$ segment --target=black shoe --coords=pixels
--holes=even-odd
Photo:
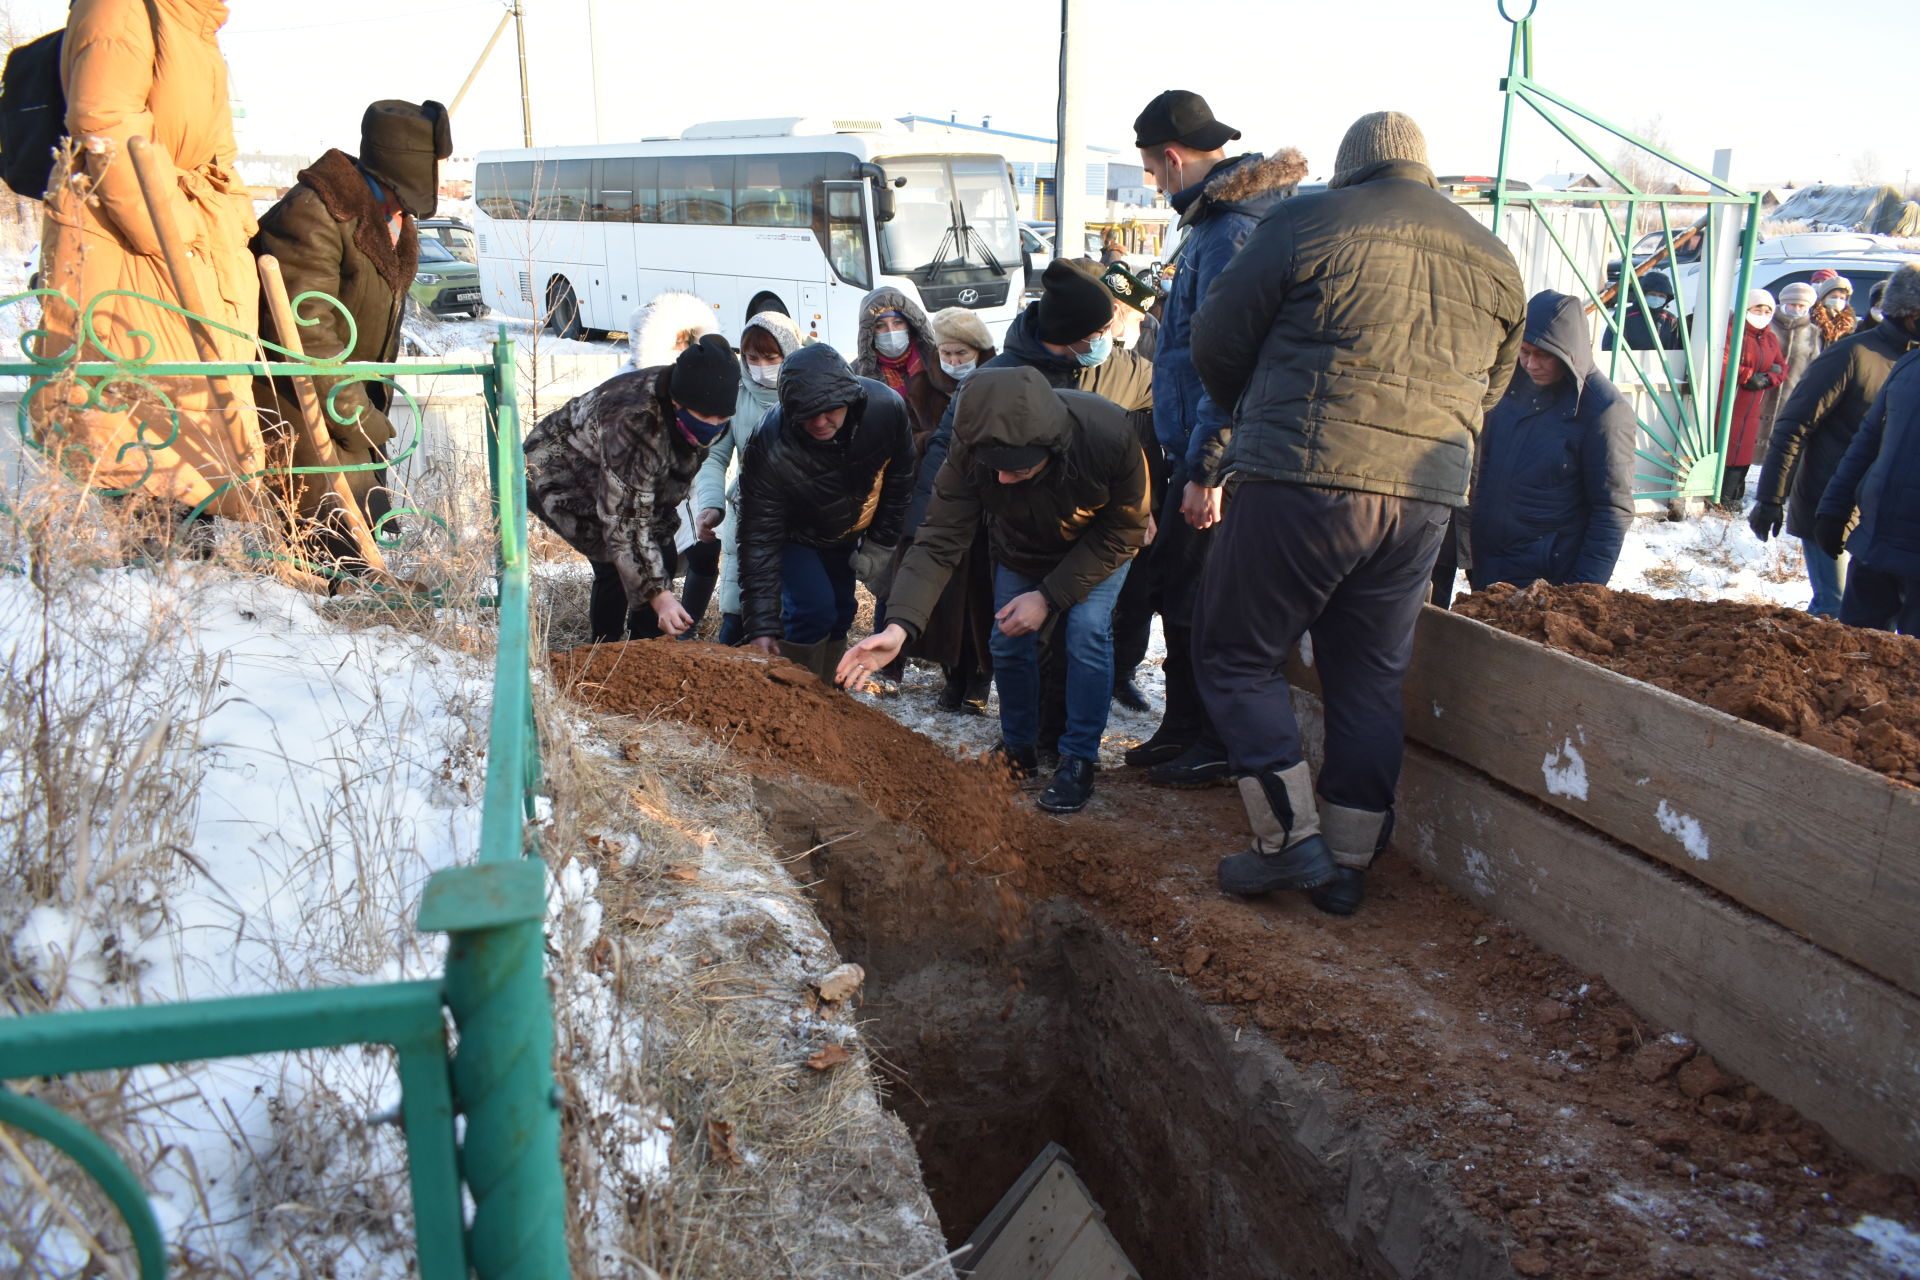
[[[1146,696],[1134,680],[1131,673],[1116,677],[1112,693],[1112,700],[1124,708],[1136,712],[1146,713],[1150,708],[1150,704]]]
[[[1003,740],[988,752],[988,760],[1004,765],[1015,782],[1024,781],[1030,778],[1037,772],[1039,765],[1037,752],[1034,746],[1011,747]]]
[[[936,700],[936,707],[943,712],[960,713],[965,710],[966,681],[952,668],[948,668],[944,685]]]
[[[1310,899],[1317,908],[1329,914],[1344,916],[1353,915],[1362,902],[1364,893],[1364,872],[1359,869],[1341,866],[1335,868],[1335,878],[1325,883],[1311,888],[1309,892]]]
[[[1147,774],[1149,781],[1156,784],[1180,788],[1199,788],[1221,784],[1231,780],[1231,771],[1224,746],[1203,740],[1195,743],[1176,758],[1151,766]]]
[[[1040,808],[1055,813],[1070,813],[1079,811],[1087,804],[1093,790],[1094,766],[1092,761],[1074,755],[1063,755],[1053,779],[1037,801]]]
[[[1282,890],[1311,889],[1334,880],[1340,873],[1321,837],[1317,834],[1308,837],[1278,853],[1270,854],[1251,848],[1221,859],[1217,872],[1219,886],[1224,893],[1242,896],[1256,896]]]
[[[992,677],[989,673],[975,672],[967,681],[963,710],[973,714],[985,715],[987,708],[988,700],[992,690]]]
[[[1172,761],[1185,753],[1194,744],[1190,733],[1172,729],[1164,722],[1147,740],[1130,748],[1124,753],[1123,760],[1127,766],[1138,768],[1148,767]]]

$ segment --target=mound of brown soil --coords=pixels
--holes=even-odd
[[[674,719],[702,729],[746,759],[853,789],[887,818],[922,829],[949,860],[980,873],[1007,876],[1013,888],[1036,887],[1019,854],[1031,842],[1034,814],[1007,802],[1014,789],[1003,771],[980,761],[956,761],[938,745],[821,682],[795,663],[746,649],[659,639],[616,645],[587,646],[553,655],[554,674],[582,700],[603,710]]]
[[[555,654],[555,672],[601,710],[699,725],[770,777],[797,773],[857,791],[888,819],[922,830],[957,870],[993,883],[1010,906],[1016,895],[1071,894],[1249,1034],[1268,1034],[1297,1065],[1321,1064],[1411,1152],[1440,1163],[1465,1204],[1507,1233],[1521,1274],[1706,1280],[1776,1274],[1840,1274],[1864,1248],[1843,1229],[1863,1212],[1920,1221],[1920,1201],[1908,1179],[1868,1174],[1797,1113],[1640,1020],[1598,977],[1582,974],[1392,856],[1370,873],[1368,907],[1349,921],[1320,916],[1299,894],[1255,903],[1223,898],[1212,883],[1214,858],[1244,843],[1244,819],[1231,789],[1171,795],[1127,773],[1103,773],[1092,806],[1069,821],[1056,821],[1018,802],[1002,777],[981,762],[954,760],[934,743],[783,661],[703,644],[648,641]]]
[[[1529,638],[1781,733],[1909,784],[1920,784],[1920,639],[1847,626],[1788,608],[1719,601],[1660,599],[1588,585],[1550,586],[1540,582],[1523,590],[1504,583],[1458,600],[1455,611],[1511,633]]]

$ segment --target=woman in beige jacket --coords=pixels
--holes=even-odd
[[[258,284],[247,242],[255,228],[249,193],[232,171],[235,152],[224,62],[216,40],[229,8],[217,0],[75,0],[61,56],[73,164],[58,163],[46,200],[43,281],[61,296],[48,299],[41,350],[48,359],[190,362],[202,359],[184,316],[128,297],[100,295],[123,290],[182,306],[127,150],[131,138],[151,139],[169,178],[165,188],[221,362],[254,359]],[[252,519],[257,512],[261,435],[247,378],[152,377],[93,385],[56,379],[36,395],[34,418],[43,444],[59,454],[67,472],[99,488],[139,490],[154,498],[198,505],[223,515]]]

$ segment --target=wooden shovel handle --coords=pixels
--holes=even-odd
[[[340,465],[331,432],[327,429],[318,391],[310,377],[291,377],[302,421],[295,426],[318,465],[329,468]],[[272,255],[261,255],[257,262],[264,294],[281,346],[295,355],[305,354],[278,260]],[[329,472],[332,491],[363,560],[374,570],[384,573],[388,566],[342,472]]]

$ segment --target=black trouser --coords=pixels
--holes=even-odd
[[[1457,511],[1450,516],[1446,533],[1436,559],[1431,578],[1430,602],[1443,609],[1451,609],[1459,572],[1458,515]]]
[[[589,605],[589,622],[592,642],[598,643],[657,637],[663,634],[654,611],[646,601],[629,612],[626,592],[616,566],[610,562],[590,560],[594,576]],[[679,555],[670,540],[661,544],[662,559],[672,573]]]
[[[1151,626],[1154,611],[1151,584],[1151,559],[1154,547],[1143,548],[1135,560],[1121,591],[1112,616],[1111,626],[1113,639],[1115,684],[1131,679],[1135,670],[1144,659],[1150,644]]]
[[[1196,530],[1180,512],[1187,480],[1184,467],[1176,467],[1168,480],[1157,518],[1156,540],[1148,574],[1152,584],[1149,600],[1154,610],[1161,614],[1166,651],[1163,669],[1166,685],[1166,704],[1161,730],[1174,737],[1217,746],[1221,739],[1194,682],[1192,632],[1200,595],[1200,583],[1215,536],[1214,530]]]
[[[1264,481],[1237,484],[1208,558],[1194,633],[1194,668],[1200,693],[1223,735],[1235,773],[1244,775],[1294,765],[1305,759],[1284,668],[1301,635],[1309,633],[1325,711],[1325,757],[1317,790],[1330,803],[1373,812],[1391,810],[1403,755],[1402,681],[1411,655],[1414,623],[1430,592],[1433,565],[1450,516],[1449,508],[1430,502]]]
[[[1850,565],[1838,620],[1848,625],[1898,632],[1907,635],[1920,635],[1920,578],[1883,573],[1863,566],[1856,560]]]
[[[682,557],[685,575],[680,601],[693,621],[693,630],[697,631],[719,582],[722,546],[718,538],[706,541],[697,541],[687,548]]]

